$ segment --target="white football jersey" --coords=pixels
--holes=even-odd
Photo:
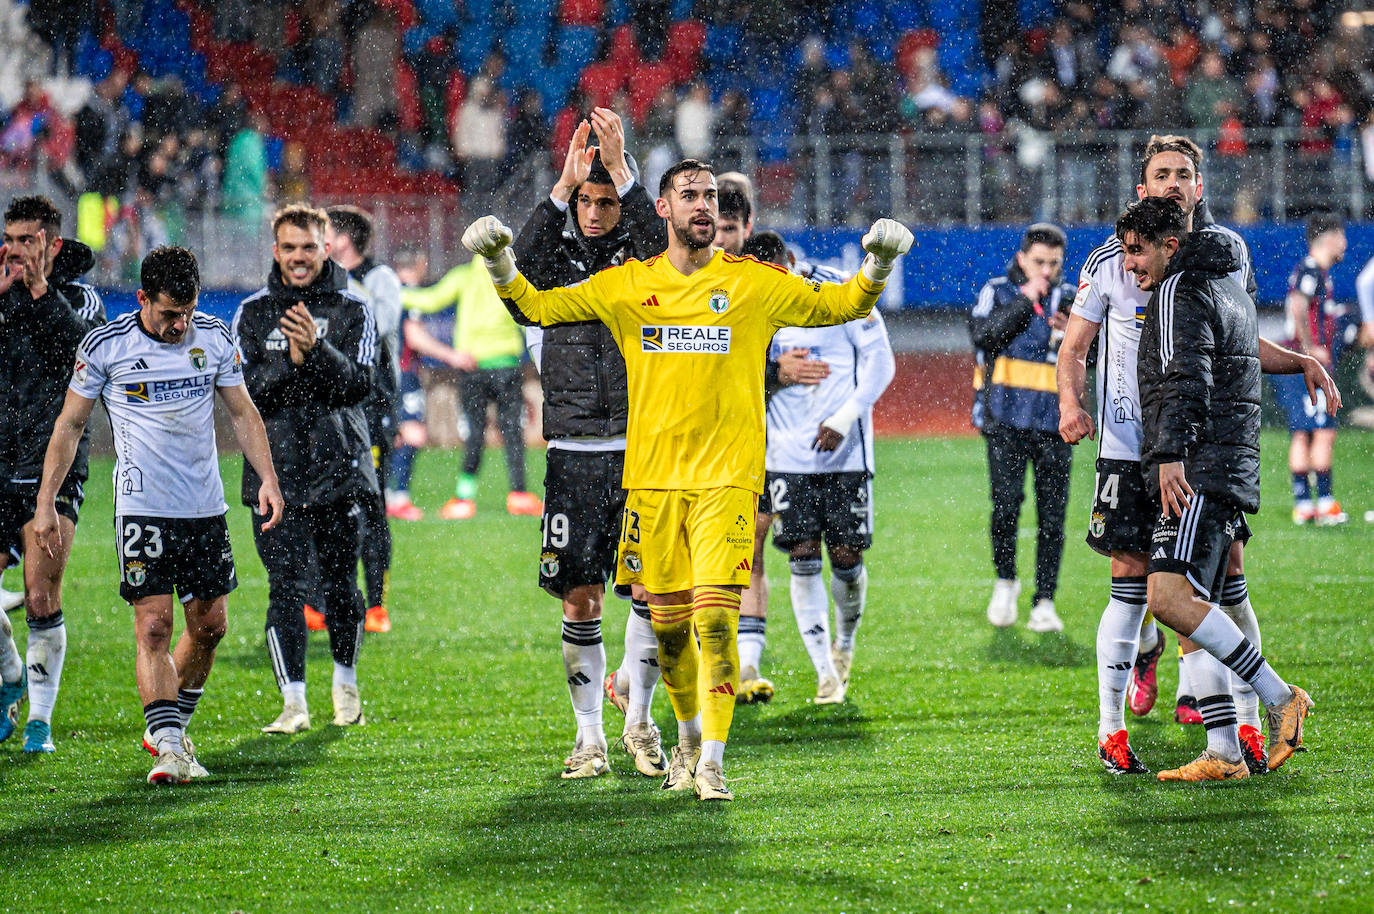
[[[1142,291],[1137,286],[1135,276],[1124,269],[1124,253],[1118,239],[1114,235],[1090,254],[1081,271],[1072,313],[1100,325],[1096,375],[1099,457],[1106,459],[1140,461],[1142,430],[1137,370],[1140,335],[1151,293]],[[1230,275],[1244,288],[1250,289],[1251,268],[1248,249],[1238,234],[1222,226],[1211,224],[1201,230],[1222,233],[1238,243],[1242,256],[1241,266]]]
[[[90,332],[79,347],[70,389],[83,397],[102,400],[110,419],[116,454],[114,481],[116,516],[138,515],[171,518],[212,517],[227,512],[219,466],[213,417],[215,388],[243,385],[242,361],[226,324],[213,316],[195,313],[181,343],[165,343],[143,332],[136,310]]]
[[[387,342],[390,364],[376,366],[377,370],[386,370],[392,373],[394,383],[399,384],[399,362],[401,351],[401,328],[403,313],[401,298],[401,284],[399,278],[392,268],[383,264],[375,264],[361,282],[349,272],[348,285],[349,291],[366,303],[372,313],[378,340]]]
[[[766,470],[785,473],[874,472],[872,421],[872,407],[896,373],[894,359],[882,316],[876,309],[867,317],[836,326],[812,328],[785,327],[776,332],[770,345],[769,359],[775,361],[781,353],[794,348],[809,348],[812,358],[824,361],[830,365],[829,376],[818,385],[788,385],[774,393],[767,406],[767,427]],[[859,408],[859,416],[834,452],[824,452],[812,448],[822,422],[851,402]]]

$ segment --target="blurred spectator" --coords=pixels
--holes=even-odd
[[[829,79],[830,69],[825,54],[825,46],[823,40],[815,35],[810,35],[802,42],[801,61],[792,81],[792,95],[798,110],[799,120],[804,121],[810,118],[817,88],[827,83]]]
[[[84,106],[78,111],[75,121],[75,136],[77,164],[85,175],[92,176],[112,160],[117,150],[119,138],[131,121],[119,100],[129,79],[126,72],[117,70],[95,85]]]
[[[153,196],[146,188],[139,187],[129,202],[120,208],[108,232],[107,243],[101,254],[103,265],[102,272],[115,277],[123,285],[135,287],[140,283],[139,268],[146,253],[156,247],[170,243],[171,237],[162,218],[158,213]]]
[[[305,147],[301,142],[292,140],[284,144],[281,167],[276,177],[277,200],[284,204],[295,202],[307,202],[310,198],[310,185],[306,165]]]
[[[703,82],[694,82],[689,88],[686,96],[678,103],[675,121],[675,135],[678,147],[684,157],[708,160],[711,154],[716,115],[710,96],[710,91]]]
[[[526,87],[517,98],[516,107],[509,134],[507,154],[501,176],[503,180],[520,168],[530,156],[539,153],[544,147],[548,134],[548,127],[543,116],[543,98],[537,90]]]
[[[35,33],[52,48],[52,76],[69,76],[74,74],[76,48],[81,32],[94,24],[96,8],[93,0],[30,0],[28,15],[30,25]]]
[[[400,35],[395,14],[383,5],[367,4],[368,12],[360,27],[353,43],[352,70],[354,75],[350,122],[361,127],[377,126],[382,113],[397,111],[396,79],[393,72],[400,55]],[[446,73],[441,82],[446,85]]]
[[[630,0],[631,20],[633,24],[643,60],[649,62],[660,60],[663,55],[667,28],[672,19],[672,0]]]
[[[1198,70],[1188,79],[1184,97],[1184,107],[1188,123],[1194,127],[1215,129],[1229,116],[1243,110],[1241,91],[1226,73],[1224,62],[1219,52],[1214,49],[1208,49],[1202,53]]]
[[[222,189],[223,209],[227,215],[247,225],[258,226],[263,220],[268,184],[268,172],[265,143],[268,128],[265,116],[254,112],[247,123],[231,139],[225,161]]]
[[[495,189],[501,163],[507,151],[507,108],[504,94],[485,76],[473,78],[468,94],[454,126],[453,149],[461,168],[464,189],[480,193]]]

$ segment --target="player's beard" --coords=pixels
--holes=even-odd
[[[713,244],[716,234],[716,224],[714,219],[711,220],[709,234],[702,239],[701,235],[694,236],[693,232],[700,231],[692,222],[697,217],[693,215],[681,224],[675,220],[671,223],[674,234],[679,244],[688,249],[694,251],[701,250],[709,247]]]

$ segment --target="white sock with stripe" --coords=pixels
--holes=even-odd
[[[1273,707],[1287,702],[1292,697],[1292,689],[1278,675],[1227,614],[1214,606],[1190,636],[1191,640],[1208,651],[1252,687],[1266,707]]]
[[[829,677],[838,678],[830,653],[829,610],[829,597],[821,574],[822,562],[821,558],[809,559],[792,558],[791,563],[790,592],[795,618],[805,647],[820,680]]]

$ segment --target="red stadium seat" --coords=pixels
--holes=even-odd
[[[701,55],[705,46],[706,30],[705,25],[695,20],[687,20],[675,23],[669,27],[666,39],[664,61],[672,70],[674,82],[678,85],[683,85],[691,81],[699,69]]]
[[[592,106],[607,107],[612,105],[617,94],[625,83],[625,71],[610,62],[592,63],[584,70],[579,84],[582,92]]]
[[[399,121],[401,129],[409,131],[417,130],[421,126],[423,119],[422,108],[416,76],[409,64],[399,57],[396,62],[395,77]]]
[[[608,60],[623,72],[630,72],[641,62],[642,56],[632,26],[628,25],[621,25],[613,32],[608,56]]]
[[[455,68],[451,74],[447,85],[445,97],[445,135],[451,138],[460,111],[466,96],[466,82],[461,71]]]
[[[660,91],[664,88],[674,86],[674,72],[671,66],[665,62],[641,64],[634,72],[634,77],[630,82],[630,113],[635,125],[642,125]]]
[[[559,19],[562,25],[579,26],[599,26],[604,18],[604,0],[562,0],[560,6]]]

